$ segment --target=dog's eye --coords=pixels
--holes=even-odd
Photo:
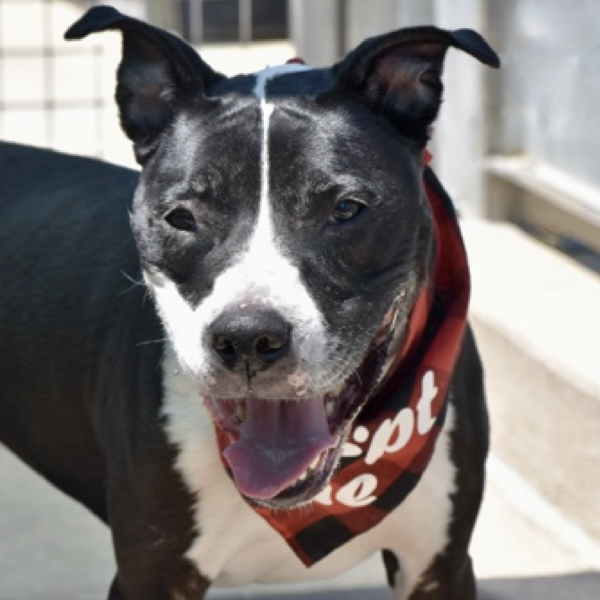
[[[336,223],[348,221],[358,216],[365,207],[365,204],[359,201],[350,199],[339,201],[331,214],[330,221]]]
[[[176,208],[170,212],[165,216],[165,220],[173,227],[179,230],[191,232],[196,230],[196,221],[192,213],[188,210],[184,208]]]

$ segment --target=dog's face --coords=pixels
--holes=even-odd
[[[374,122],[378,134],[365,137],[364,124],[369,112],[358,104],[344,109],[324,107],[304,96],[277,96],[278,85],[285,89],[327,85],[326,73],[295,69],[287,74],[272,73],[264,99],[253,95],[256,77],[228,81],[223,90],[243,90],[243,98],[217,95],[214,104],[200,114],[177,114],[169,134],[146,164],[135,203],[132,221],[146,276],[183,367],[198,382],[199,390],[205,397],[292,400],[336,393],[359,365],[393,306],[408,305],[426,270],[430,237],[428,209],[420,190],[420,154],[384,123]],[[175,151],[182,158],[173,164]]]
[[[201,114],[185,112],[176,116],[169,134],[146,164],[132,219],[145,274],[183,369],[197,382],[199,395],[235,441],[247,435],[247,444],[238,448],[248,457],[254,443],[271,451],[297,454],[276,465],[277,477],[254,473],[260,466],[243,461],[243,469],[253,471],[249,482],[236,469],[235,449],[226,454],[246,495],[273,503],[312,497],[327,482],[340,455],[346,427],[381,375],[393,322],[402,324],[427,270],[431,238],[428,209],[420,190],[420,152],[383,121],[370,124],[376,135],[364,135],[369,110],[354,102],[343,108],[323,106],[293,89],[320,91],[331,84],[326,72],[294,69],[290,72],[233,80],[213,91],[215,102]],[[283,493],[316,458],[319,463],[302,482]],[[256,457],[270,468],[277,459]],[[242,90],[243,97],[231,96],[229,91]],[[267,84],[254,93],[262,77]]]
[[[182,369],[196,382],[199,398],[226,436],[223,452],[241,492],[252,500],[275,507],[293,506],[311,500],[329,481],[340,459],[349,426],[386,372],[390,357],[401,343],[413,301],[426,279],[432,255],[432,225],[421,182],[421,157],[429,126],[438,111],[441,91],[440,70],[447,46],[456,45],[485,60],[486,45],[477,38],[464,39],[432,28],[408,30],[368,41],[331,70],[292,65],[228,79],[212,71],[189,47],[170,35],[108,9],[101,9],[103,18],[74,26],[73,37],[108,28],[122,29],[125,43],[117,93],[123,127],[135,144],[137,156],[143,168],[131,218],[146,282],[152,293]]]

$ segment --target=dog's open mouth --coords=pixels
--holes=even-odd
[[[221,437],[221,453],[231,469],[238,491],[256,503],[276,508],[292,507],[312,500],[326,485],[332,477],[343,454],[343,447],[353,423],[381,378],[393,327],[394,316],[389,313],[370,346],[362,363],[345,382],[340,392],[306,399],[291,399],[277,400],[252,397],[237,399],[205,398],[205,402],[214,420],[225,435]]]

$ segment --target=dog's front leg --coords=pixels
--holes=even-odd
[[[383,559],[394,600],[477,600],[476,582],[470,557],[464,556],[461,561],[458,556],[444,555],[438,556],[412,589],[407,589],[407,582],[401,567],[396,557],[391,551],[385,550],[383,554]]]
[[[133,419],[142,432],[137,434],[130,427],[127,435],[113,437],[113,444],[110,450],[108,492],[108,520],[111,530],[115,557],[118,571],[109,593],[108,600],[202,600],[211,583],[186,556],[197,534],[192,514],[196,499],[186,488],[173,465],[173,450],[165,443],[163,430],[151,424],[157,420],[153,415],[147,423],[139,413],[137,419]],[[146,407],[148,415],[153,404],[148,393],[141,404]],[[116,424],[110,430],[115,431]]]
[[[163,571],[159,568],[152,572],[147,570],[128,573],[124,570],[116,575],[110,587],[107,600],[202,600],[210,585],[209,581],[201,577],[191,565],[173,565],[165,565]]]
[[[133,416],[125,427],[124,400],[111,406],[109,413],[112,419],[106,429],[112,432],[111,445],[107,450],[109,475],[107,483],[108,521],[111,530],[114,552],[118,571],[108,596],[109,600],[202,600],[211,583],[186,556],[197,535],[193,514],[196,498],[188,491],[174,467],[175,453],[166,442],[162,428],[156,425],[159,398],[148,392],[140,395],[139,402],[132,400],[128,409]]]
[[[114,548],[118,571],[111,585],[107,600],[202,600],[211,583],[185,556],[188,545],[188,529],[183,527],[179,528],[176,523],[163,519],[164,515],[149,513],[138,506],[138,511],[134,510],[125,512],[117,517],[113,515],[111,521]],[[175,501],[173,510],[176,511],[180,508]]]
[[[477,600],[476,582],[470,558],[466,556],[461,567],[451,558],[437,560],[430,572],[426,581],[417,587],[407,600]]]
[[[404,504],[412,516],[398,528],[397,551],[387,550],[383,552],[383,559],[395,600],[477,600],[476,582],[468,549],[483,494],[484,478],[484,463],[489,443],[489,429],[483,389],[483,373],[472,332],[467,328],[449,392],[450,403],[444,432],[438,441],[434,456],[420,484]],[[416,529],[410,530],[410,524],[416,524]],[[416,507],[416,512],[410,512],[410,507]]]
[[[107,600],[122,600],[123,597],[118,588],[118,579],[116,575],[111,584],[108,594]]]

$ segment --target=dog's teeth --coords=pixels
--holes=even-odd
[[[318,467],[320,456],[318,456],[302,474],[298,477],[297,482],[305,482],[307,479],[310,473]]]
[[[329,399],[331,400],[327,400],[325,406],[325,410],[327,417],[332,417],[335,411],[336,403],[334,399]]]
[[[237,418],[240,422],[244,422],[246,415],[246,411],[245,404],[239,401],[236,405],[236,409],[235,414]]]

